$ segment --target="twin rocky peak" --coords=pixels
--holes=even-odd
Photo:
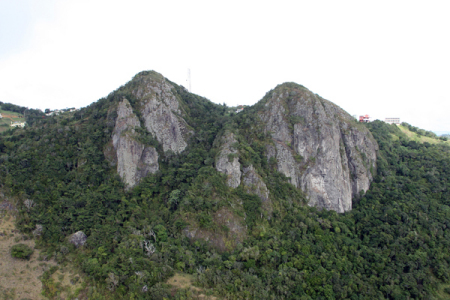
[[[271,137],[265,145],[265,159],[275,164],[278,171],[288,177],[291,184],[305,193],[308,198],[308,205],[344,213],[352,209],[352,197],[368,190],[376,169],[376,158],[378,146],[368,129],[336,105],[311,92],[302,86],[292,83],[284,83],[271,91],[255,106],[256,124],[244,130],[254,130],[256,135],[261,132]],[[174,85],[158,73],[151,71],[138,73],[125,87],[134,98],[133,105],[125,97],[111,109],[116,111],[117,115],[111,141],[105,149],[105,155],[117,168],[118,173],[128,188],[137,185],[143,177],[158,171],[160,157],[167,154],[176,155],[184,152],[196,130],[186,122],[187,113]],[[214,162],[217,171],[226,174],[228,187],[235,188],[242,184],[249,193],[253,193],[259,196],[264,204],[272,198],[262,178],[252,165],[244,167],[240,162],[237,132],[227,131],[216,137],[215,144],[220,146]],[[158,153],[156,148],[140,141],[138,137],[143,130],[157,140],[163,153]]]

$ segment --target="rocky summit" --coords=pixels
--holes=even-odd
[[[286,83],[278,86],[250,109],[240,115],[257,117],[250,127],[239,125],[222,131],[217,134],[215,144],[217,150],[214,162],[216,170],[225,175],[227,185],[233,189],[242,185],[248,193],[253,193],[261,199],[271,211],[271,194],[264,181],[265,174],[261,174],[251,165],[242,165],[242,147],[238,137],[244,133],[256,138],[263,131],[266,137],[259,141],[264,143],[264,155],[268,162],[275,162],[276,170],[288,178],[291,185],[307,194],[308,205],[336,211],[341,213],[352,209],[352,199],[367,191],[375,173],[378,145],[366,127],[359,123],[341,108],[313,93],[304,87],[294,83]],[[176,90],[175,85],[156,72],[141,72],[123,88],[134,98],[133,105],[124,97],[113,109],[116,116],[115,126],[111,136],[112,154],[107,155],[128,188],[135,186],[142,178],[159,170],[160,159],[169,153],[176,155],[184,151],[188,145],[191,137],[198,135],[198,130],[192,122],[188,106],[180,91],[187,93],[183,88]],[[138,141],[142,131],[154,138],[160,146],[160,153],[153,147]]]
[[[264,131],[270,134],[272,141],[266,145],[268,159],[275,157],[278,171],[290,178],[291,184],[307,193],[309,197],[308,205],[343,212],[352,209],[352,197],[368,190],[376,168],[376,157],[378,146],[368,129],[355,121],[353,117],[337,106],[297,84],[288,83],[278,86],[263,102],[263,107],[258,113],[259,118],[263,121]]]

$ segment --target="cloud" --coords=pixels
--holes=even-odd
[[[30,20],[32,29],[27,37],[26,48],[11,55],[0,57],[0,100],[43,109],[85,106],[109,93],[132,78],[139,71],[153,69],[179,84],[185,84],[187,67],[191,67],[193,91],[218,103],[225,102],[229,105],[252,104],[261,99],[268,90],[285,81],[294,81],[334,102],[352,114],[369,114],[382,117],[399,117],[426,129],[450,130],[450,125],[445,114],[450,102],[445,87],[449,81],[450,61],[448,55],[450,47],[446,37],[446,28],[450,28],[445,2],[434,1],[425,5],[412,1],[380,2],[368,4],[360,1],[278,2],[228,1],[220,4],[204,1],[58,1]]]

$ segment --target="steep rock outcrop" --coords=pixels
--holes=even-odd
[[[298,187],[298,179],[297,177],[298,169],[296,165],[296,162],[292,154],[292,150],[285,144],[279,141],[274,140],[274,145],[267,145],[267,158],[275,157],[277,162],[278,171],[285,175],[285,176],[290,178],[290,182],[296,187]]]
[[[246,191],[257,195],[260,197],[263,202],[268,201],[269,197],[269,192],[266,186],[266,185],[262,179],[257,173],[252,164],[251,166],[245,167],[243,169],[243,183],[245,187]]]
[[[192,133],[188,125],[182,116],[185,114],[180,105],[179,99],[173,91],[174,87],[161,75],[155,72],[151,72],[148,74],[139,74],[132,80],[135,85],[131,92],[140,102],[140,111],[144,120],[146,129],[156,137],[158,141],[162,145],[164,152],[171,151],[175,153],[181,153],[186,147],[188,138]]]
[[[371,135],[363,135],[357,128],[350,128],[346,124],[342,124],[342,128],[346,134],[343,134],[343,139],[346,151],[347,157],[352,158],[348,160],[348,166],[352,175],[353,179],[351,183],[353,196],[354,195],[358,194],[361,190],[365,192],[369,189],[372,179],[376,169],[376,152],[372,149],[378,149],[378,145]]]
[[[262,201],[262,206],[266,211],[271,212],[272,210],[272,204],[269,198],[269,191],[266,185],[260,176],[252,165],[243,168],[242,181],[245,191],[248,193],[257,195]]]
[[[117,172],[125,183],[129,189],[134,186],[149,173],[154,173],[159,170],[158,159],[158,154],[155,148],[150,146],[146,146],[137,140],[138,136],[135,130],[136,127],[141,127],[139,120],[133,112],[131,105],[127,99],[123,99],[119,104],[117,110],[117,117],[112,136],[112,144],[114,148],[114,153],[113,164],[117,164]]]
[[[376,167],[376,152],[378,147],[370,132],[342,109],[299,85],[288,83],[278,86],[266,99],[263,110],[259,114],[266,132],[271,134],[273,144],[267,146],[267,158],[276,157],[278,171],[290,178],[290,182],[295,186],[305,191],[309,197],[309,205],[333,210],[340,212],[351,210],[352,204],[352,196],[368,189],[372,178],[372,173]]]
[[[230,132],[226,132],[224,136],[221,137],[221,142],[222,144],[218,155],[216,158],[216,167],[217,171],[227,175],[227,182],[228,186],[235,188],[239,186],[241,181],[241,173],[239,159],[238,155],[238,151],[233,145],[238,142],[235,138],[234,134]]]

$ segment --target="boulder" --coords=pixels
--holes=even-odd
[[[69,242],[73,244],[77,248],[81,247],[79,246],[84,246],[87,240],[87,236],[81,231],[79,231],[69,236]]]

